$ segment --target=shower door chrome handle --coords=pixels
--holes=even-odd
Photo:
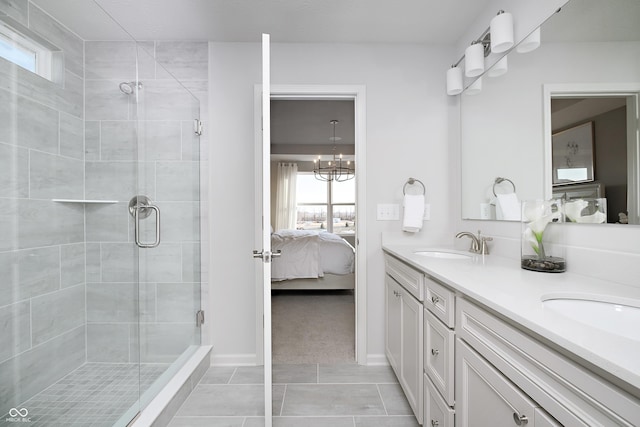
[[[160,243],[160,211],[158,207],[152,204],[150,199],[146,196],[140,195],[132,198],[129,204],[129,211],[134,219],[134,232],[136,245],[141,248],[156,248]],[[139,220],[147,218],[151,213],[152,210],[155,214],[156,219],[155,238],[153,242],[145,243],[140,240],[140,233]]]
[[[156,219],[155,236],[155,240],[149,243],[145,243],[140,240],[139,225],[139,214],[141,207],[137,207],[134,211],[134,215],[135,241],[136,245],[141,248],[153,248],[157,247],[160,243],[160,211],[158,207],[150,204],[151,205],[144,206],[144,209],[149,209],[155,212]]]

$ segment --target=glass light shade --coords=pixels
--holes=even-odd
[[[490,68],[488,72],[488,76],[493,77],[501,76],[501,75],[505,74],[508,70],[508,64],[507,57],[506,55]]]
[[[447,95],[456,95],[460,94],[463,90],[463,80],[462,71],[460,67],[453,67],[448,70],[446,75],[447,85]]]
[[[475,77],[481,75],[484,71],[484,48],[482,43],[476,43],[469,46],[465,51],[465,75],[468,77]]]
[[[467,95],[475,95],[481,92],[482,90],[482,77],[479,77],[466,89],[464,93]]]
[[[521,42],[520,42],[516,48],[517,53],[527,53],[532,51],[536,49],[540,46],[541,34],[540,26],[531,33]]]
[[[491,45],[491,51],[494,53],[500,53],[505,52],[514,46],[514,31],[513,18],[511,14],[507,12],[504,12],[494,17],[490,23]]]

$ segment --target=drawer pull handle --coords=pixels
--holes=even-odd
[[[436,303],[440,302],[440,298],[437,296],[432,296],[431,300],[433,304],[438,304]]]
[[[439,354],[439,350],[437,349],[431,349],[431,353],[433,356],[437,356]]]
[[[439,426],[439,421],[435,420],[431,420],[431,425],[432,427],[436,427]]]
[[[516,413],[514,411],[513,415],[513,419],[516,425],[521,426],[528,424],[528,420],[527,416],[524,415],[520,416]]]

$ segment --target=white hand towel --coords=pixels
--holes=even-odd
[[[515,193],[510,193],[506,194],[498,194],[496,201],[496,218],[499,220],[513,220],[520,221],[521,218],[520,203]]]
[[[417,232],[422,228],[423,222],[425,199],[424,195],[404,195],[404,207],[403,226],[401,230],[414,233]]]

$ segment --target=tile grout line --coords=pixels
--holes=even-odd
[[[285,384],[284,387],[284,389],[282,401],[279,413],[279,416],[282,416],[283,412],[284,405],[286,396],[287,388],[288,384]]]
[[[376,388],[382,404],[386,416],[389,416],[386,406],[383,399],[381,391],[379,387],[379,384],[376,384]]]
[[[235,375],[238,369],[238,367],[235,367],[231,375],[227,381],[226,384],[229,385],[231,384],[231,381]]]

